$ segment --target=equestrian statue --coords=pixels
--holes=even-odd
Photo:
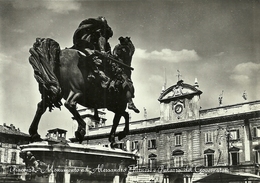
[[[95,110],[94,119],[100,119],[97,111],[101,108],[106,108],[114,113],[113,124],[108,138],[113,149],[116,145],[115,139],[116,135],[116,129],[122,116],[125,118],[125,126],[123,131],[118,133],[118,139],[121,140],[129,133],[129,115],[126,111],[127,107],[137,113],[140,112],[133,103],[134,93],[134,87],[131,78],[131,73],[133,69],[131,66],[132,57],[134,53],[135,49],[130,37],[120,37],[118,43],[112,51],[108,40],[114,33],[104,17],[90,18],[82,21],[73,36],[73,45],[72,47],[61,50],[59,45],[55,40],[48,38],[37,38],[33,46],[30,50],[30,54],[29,61],[34,70],[34,76],[39,84],[39,90],[41,94],[41,100],[38,104],[36,113],[29,129],[29,133],[31,137],[32,142],[42,140],[38,132],[38,127],[41,117],[48,107],[50,112],[56,107],[60,108],[62,104],[61,99],[65,99],[64,105],[72,114],[78,125],[75,135],[77,141],[82,142],[86,133],[86,124],[78,112],[76,106],[78,104],[91,109]]]

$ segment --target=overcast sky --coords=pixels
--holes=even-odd
[[[24,132],[27,132],[36,110],[36,105],[41,99],[37,83],[33,76],[33,70],[28,61],[29,53],[28,51],[38,37],[55,39],[63,48],[72,46],[72,36],[81,21],[91,17],[105,16],[114,33],[110,41],[112,48],[117,44],[119,36],[130,36],[136,48],[132,64],[134,71],[132,77],[136,91],[134,100],[141,113],[137,114],[131,113],[132,120],[139,120],[144,119],[143,107],[147,109],[148,118],[159,117],[159,105],[158,98],[165,80],[164,70],[166,72],[167,88],[177,83],[177,70],[179,70],[185,83],[194,84],[194,79],[198,79],[200,89],[203,93],[200,100],[202,109],[218,107],[218,97],[224,90],[223,105],[227,105],[245,102],[241,96],[245,90],[248,96],[248,101],[260,100],[260,85],[259,81],[260,61],[260,6],[259,1],[229,1],[223,0],[213,1],[205,1],[199,0],[186,2],[181,0],[177,1],[81,1],[9,0],[0,0],[0,115],[0,123],[13,124]],[[72,126],[77,123],[71,119],[71,115],[63,105],[61,112],[57,109],[50,113],[46,112],[41,121],[39,128],[40,135],[44,136],[48,129],[59,127],[69,131],[70,138],[74,132],[71,132]],[[110,118],[107,123],[112,123]]]

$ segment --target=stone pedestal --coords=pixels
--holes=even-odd
[[[39,142],[21,146],[21,156],[24,160],[26,164],[26,182],[33,182],[68,183],[72,182],[75,183],[79,182],[98,183],[108,182],[115,183],[124,183],[128,172],[128,166],[136,164],[136,155],[119,149],[113,149],[105,147],[76,144],[72,143],[62,144],[50,144],[46,141]]]

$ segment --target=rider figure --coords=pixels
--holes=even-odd
[[[129,37],[123,38],[124,37],[120,37],[119,40],[120,44],[116,45],[113,51],[113,55],[125,64],[130,67],[131,67],[132,55],[134,54],[135,50],[135,48],[131,41]],[[135,111],[137,113],[141,112],[136,108],[136,107],[133,102],[132,98],[134,98],[134,88],[133,83],[131,79],[131,69],[129,69],[125,68],[121,75],[123,82],[122,84],[123,88],[126,88],[126,95],[128,102],[128,108]],[[117,85],[117,79],[111,81],[116,83],[114,84]]]
[[[109,83],[109,79],[105,74],[103,71],[99,70],[99,65],[101,65],[102,61],[95,53],[95,50],[99,51],[105,56],[109,54],[112,55],[111,52],[111,47],[109,43],[108,44],[108,39],[113,36],[113,32],[111,28],[107,23],[105,17],[99,17],[97,18],[91,18],[83,20],[80,24],[78,28],[75,32],[73,38],[73,48],[80,50],[88,56],[92,57],[93,63],[93,67],[94,73],[90,74],[90,78],[96,79],[95,78],[95,74],[99,73],[98,74],[102,81],[106,82],[106,85],[102,87],[107,87],[108,83]],[[141,112],[135,107],[135,106],[132,100],[134,96],[132,91],[128,91],[132,89],[131,88],[127,89],[126,95],[128,102],[128,108],[135,111],[137,113]]]
[[[113,54],[115,56],[125,64],[131,67],[132,55],[134,54],[135,50],[135,48],[130,39],[130,37],[122,38],[124,37],[119,37],[119,39],[118,39],[120,43],[114,47]],[[131,71],[130,69],[126,69],[125,71],[124,69],[125,74],[131,79]]]
[[[106,19],[103,17],[100,17],[96,18],[91,18],[83,20],[80,24],[78,28],[75,32],[73,38],[73,44],[74,42],[73,48],[80,50],[88,56],[92,57],[92,61],[91,65],[94,72],[93,74],[90,74],[89,79],[95,79],[95,75],[98,75],[105,83],[104,87],[106,87],[109,82],[109,78],[104,74],[104,72],[99,69],[100,65],[102,64],[102,60],[94,54],[94,50],[100,51],[101,53],[105,55],[109,53],[111,53],[111,48],[109,42],[108,44],[108,40],[111,36],[112,38],[113,33],[112,29],[108,26]]]

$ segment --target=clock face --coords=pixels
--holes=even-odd
[[[175,113],[179,114],[182,113],[183,109],[183,106],[181,104],[177,104],[175,107]]]

